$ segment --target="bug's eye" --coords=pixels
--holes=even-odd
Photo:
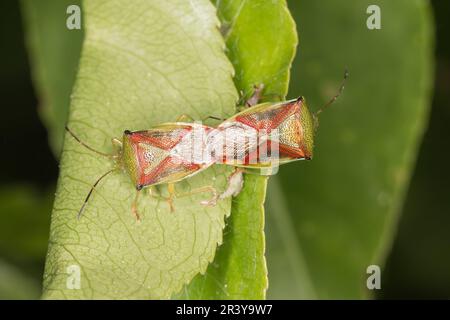
[[[154,160],[154,156],[150,151],[146,151],[144,154],[144,157],[147,162],[152,162]]]

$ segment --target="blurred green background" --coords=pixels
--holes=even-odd
[[[0,181],[0,299],[38,298],[46,253],[51,209],[58,171],[58,164],[49,146],[47,133],[38,113],[38,99],[33,88],[20,5],[18,1],[2,1],[1,6],[1,71],[0,75],[3,111],[0,123],[2,151]],[[450,119],[450,47],[446,39],[450,26],[446,15],[450,10],[450,1],[432,1],[435,29],[435,68],[433,97],[428,126],[419,149],[419,153],[401,212],[397,233],[393,234],[393,245],[387,256],[386,265],[382,274],[382,289],[376,292],[375,297],[388,299],[401,298],[450,298],[450,292],[450,204],[448,196],[450,192],[450,151],[446,148],[450,130],[447,124]],[[346,91],[337,105],[324,116],[319,131],[319,152],[334,141],[325,127],[341,120],[345,125],[345,104],[351,102],[352,88],[359,82],[353,71],[365,70],[353,60],[360,52],[346,59],[338,51],[350,51],[359,34],[349,32],[346,39],[321,39],[321,34],[332,33],[332,23],[350,27],[355,19],[366,20],[365,12],[351,11],[352,6],[343,5],[333,21],[323,22],[322,30],[303,30],[318,17],[310,13],[316,10],[324,15],[333,13],[332,9],[319,10],[322,4],[313,6],[314,0],[300,6],[297,1],[290,1],[289,6],[298,25],[300,44],[292,72],[290,96],[301,94],[312,97],[310,103],[316,107],[322,103],[322,94],[315,92],[316,78],[327,72],[327,79],[335,79],[324,90],[333,93],[345,66],[349,66],[351,75]],[[273,224],[283,227],[283,218],[273,214],[273,208],[286,211],[286,224],[294,217],[299,221],[299,229],[291,228],[293,241],[298,238],[304,253],[288,251],[284,259],[300,255],[306,266],[298,265],[299,269],[308,268],[321,278],[306,281],[300,274],[299,282],[304,280],[317,289],[316,297],[338,297],[327,291],[328,277],[334,276],[333,285],[338,290],[342,285],[342,298],[354,297],[353,292],[346,293],[345,277],[346,265],[337,245],[323,241],[322,247],[307,242],[312,224],[301,223],[313,219],[298,206],[298,190],[315,186],[290,187],[302,183],[301,177],[292,184],[293,171],[306,175],[314,168],[302,164],[298,167],[290,165],[287,169],[281,168],[281,174],[271,182],[267,210],[268,253],[270,286],[269,297],[282,298],[311,297],[310,293],[299,290],[289,291],[282,286],[285,260],[277,258],[282,267],[273,263],[274,252],[278,249],[270,246],[277,242]],[[325,212],[320,221],[331,229],[339,229],[341,225],[332,225]],[[334,274],[321,277],[320,270],[327,270],[321,262],[334,269]],[[379,237],[369,229],[361,231],[361,237]],[[322,257],[323,246],[329,248],[328,257]],[[329,194],[321,194],[318,190],[316,202]],[[399,14],[409,15],[399,6]],[[315,47],[305,47],[315,39]],[[335,279],[342,272],[344,280]],[[364,96],[368,101],[374,97]],[[308,73],[313,76],[305,80]],[[361,16],[352,20],[357,13]]]

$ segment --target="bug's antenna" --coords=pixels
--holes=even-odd
[[[314,118],[316,118],[317,119],[320,113],[321,113],[327,108],[334,102],[335,102],[337,98],[341,95],[344,89],[346,81],[349,75],[347,68],[346,68],[344,73],[344,77],[341,85],[337,94],[330,99],[324,106],[317,110],[314,114]]]
[[[68,133],[79,143],[86,148],[98,154],[103,155],[101,156],[111,157],[111,155],[106,153],[101,152],[91,147],[82,141],[69,129],[67,125],[66,124],[65,128]]]
[[[118,169],[116,168],[110,170],[105,173],[100,177],[97,180],[91,188],[88,194],[85,199],[83,204],[77,215],[77,219],[81,219],[79,218],[81,217],[86,205],[88,202],[90,198],[92,193],[100,181],[108,175],[114,171]]]

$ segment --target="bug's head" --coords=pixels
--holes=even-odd
[[[139,165],[136,148],[136,144],[133,140],[133,134],[130,130],[125,130],[122,137],[123,141],[122,160],[122,165],[128,173],[134,185],[136,186],[137,190],[139,190],[138,185],[139,187]]]
[[[313,115],[310,111],[307,105],[306,101],[304,97],[299,97],[296,102],[300,104],[300,120],[301,128],[300,145],[306,160],[311,160],[313,156],[314,141],[315,127],[315,119]]]

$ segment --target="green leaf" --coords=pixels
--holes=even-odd
[[[301,251],[299,268],[300,276],[309,274],[313,292],[297,293],[288,298],[360,298],[368,296],[366,285],[366,268],[372,264],[382,265],[392,239],[402,202],[415,161],[417,148],[426,125],[432,81],[433,30],[428,1],[348,1],[340,2],[328,1],[291,1],[291,9],[302,33],[302,49],[293,67],[293,79],[290,91],[291,96],[305,95],[311,109],[319,108],[337,91],[345,66],[349,68],[350,76],[345,91],[332,108],[323,113],[316,138],[315,156],[312,162],[291,164],[280,168],[281,192],[286,198],[290,221],[298,245],[288,245],[287,251],[297,247]],[[270,273],[279,256],[274,252],[268,251],[269,272],[273,283],[284,283],[298,276],[287,270]],[[381,8],[381,30],[369,30],[366,26],[366,9],[373,3]],[[281,286],[275,291],[269,291],[269,298],[287,297]],[[269,229],[268,242],[276,240]],[[274,198],[270,208],[279,207]],[[270,214],[277,215],[277,209],[270,209]]]
[[[218,13],[223,25],[229,57],[236,71],[235,82],[237,88],[248,96],[256,84],[264,83],[267,100],[286,96],[289,78],[289,71],[297,43],[297,37],[294,23],[284,1],[254,1],[236,0],[234,1],[217,1]],[[203,299],[265,299],[268,282],[265,258],[264,213],[263,205],[266,191],[267,178],[253,175],[246,175],[243,191],[233,200],[232,213],[227,222],[223,245],[218,249],[216,257],[204,275],[198,275],[176,298]]]
[[[253,90],[253,85],[263,83],[265,86],[264,94],[266,100],[272,100],[276,97],[283,98],[287,93],[289,81],[289,73],[292,61],[295,54],[298,41],[294,22],[284,0],[276,1],[261,0],[257,1],[233,0],[223,1],[217,0],[218,14],[222,22],[228,51],[228,55],[236,71],[235,80],[236,87],[248,96]]]
[[[223,51],[224,43],[217,27],[218,22],[213,5],[206,0],[137,1],[132,6],[122,1],[83,1],[83,16],[85,37],[70,108],[69,127],[86,143],[104,152],[112,152],[111,137],[120,137],[125,129],[135,130],[144,129],[163,122],[174,121],[183,113],[198,119],[211,115],[228,116],[234,112],[237,93],[232,81],[232,67]],[[230,213],[231,201],[221,201],[216,207],[203,207],[199,201],[210,196],[204,194],[176,199],[174,203],[176,212],[171,213],[166,202],[158,201],[144,193],[137,204],[143,220],[137,222],[130,212],[135,191],[129,177],[122,172],[115,172],[97,186],[81,219],[77,221],[76,216],[89,190],[97,178],[114,166],[109,160],[84,148],[71,137],[66,134],[62,156],[60,174],[52,217],[49,248],[44,278],[44,298],[168,298],[197,274],[204,271],[214,256],[217,244],[221,242],[225,216]],[[224,188],[228,171],[218,166],[175,186],[179,192],[206,185]],[[80,269],[81,288],[73,290],[66,287],[66,282],[72,278],[78,265]],[[160,191],[166,193],[165,187]]]
[[[266,223],[267,245],[267,258],[271,281],[268,294],[269,298],[286,299],[317,299],[317,294],[314,287],[311,276],[312,271],[308,269],[308,265],[303,253],[302,245],[297,239],[295,228],[292,224],[292,218],[288,208],[282,191],[280,185],[279,177],[274,177],[269,181],[266,204],[267,213]]]
[[[227,219],[227,223],[224,232],[224,242],[218,249],[214,260],[209,266],[205,274],[196,276],[190,284],[186,286],[181,292],[173,297],[177,299],[264,299],[268,283],[265,256],[264,217],[264,206],[266,179],[251,174],[245,177],[245,186],[238,197],[234,199],[231,216]]]
[[[40,100],[39,112],[43,121],[47,128],[51,147],[55,155],[59,157],[61,151],[65,125],[67,120],[70,101],[70,96],[74,82],[79,59],[83,36],[83,30],[69,30],[66,26],[67,17],[66,10],[69,5],[80,5],[81,0],[42,0],[38,1],[28,0],[22,0],[22,8],[28,48],[32,69],[33,81]]]

